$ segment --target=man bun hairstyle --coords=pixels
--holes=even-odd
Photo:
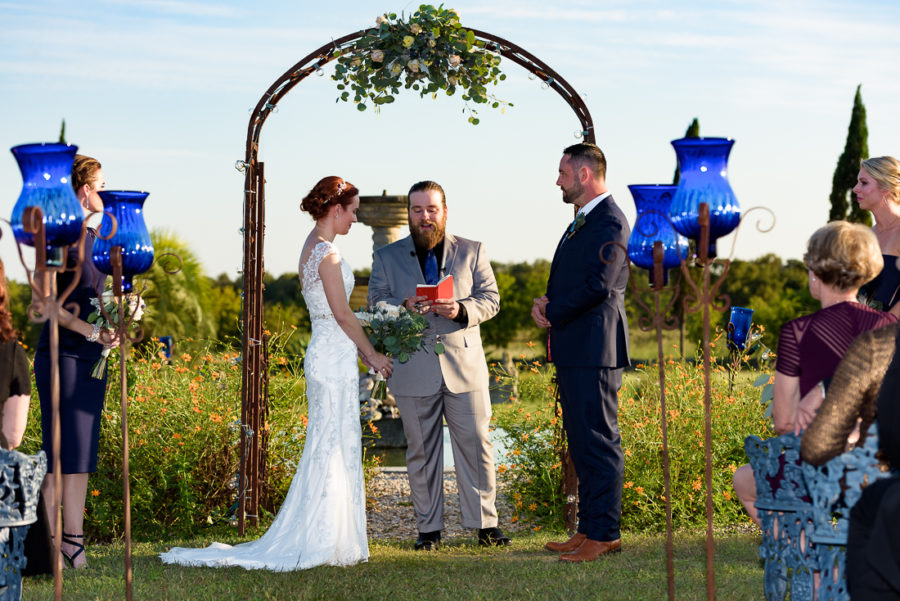
[[[815,232],[809,240],[807,250],[803,257],[803,261],[807,268],[824,283],[842,291],[854,290],[875,278],[883,267],[883,259],[877,238],[870,228],[862,225],[845,221],[832,221]]]
[[[423,180],[412,185],[408,193],[408,210],[411,205],[410,204],[409,198],[413,192],[425,192],[433,190],[437,191],[440,194],[443,207],[446,208],[446,197],[443,189],[437,182],[429,180]]]
[[[570,161],[574,162],[577,167],[587,166],[591,169],[595,176],[605,180],[606,176],[607,164],[605,156],[603,152],[597,145],[588,143],[580,143],[568,147],[564,149],[563,154],[570,157]]]
[[[319,181],[303,199],[300,204],[301,210],[308,212],[313,219],[317,220],[327,215],[331,207],[337,205],[344,207],[348,206],[359,193],[358,189],[351,183],[337,176],[327,176]]]

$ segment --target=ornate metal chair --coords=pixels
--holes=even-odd
[[[0,449],[0,601],[19,601],[22,591],[21,572],[27,562],[24,553],[24,541],[30,525],[36,521],[40,487],[47,470],[47,460],[43,451],[31,457],[15,451]]]
[[[857,502],[864,488],[874,481],[891,476],[891,472],[883,469],[876,458],[878,447],[877,425],[872,423],[864,444],[834,458],[819,468],[804,462],[802,469],[809,488],[813,510],[813,531],[810,538],[814,545],[817,568],[821,574],[818,595],[818,601],[849,601],[845,576],[845,560],[850,510]]]
[[[758,496],[755,505],[758,511],[763,534],[759,555],[764,564],[764,590],[767,601],[783,601],[789,594],[792,601],[812,599],[814,590],[813,574],[816,570],[816,556],[810,543],[813,530],[813,510],[800,462],[800,438],[790,434],[764,440],[752,435],[745,439],[745,449],[754,472]]]

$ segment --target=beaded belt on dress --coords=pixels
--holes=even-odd
[[[320,320],[328,320],[333,319],[333,314],[329,313],[319,313],[317,314],[311,314],[310,317],[311,321]]]

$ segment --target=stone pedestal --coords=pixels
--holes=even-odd
[[[359,209],[357,215],[358,221],[373,229],[373,253],[380,248],[387,245],[408,235],[408,202],[406,196],[388,196],[385,190],[381,196],[361,196]]]

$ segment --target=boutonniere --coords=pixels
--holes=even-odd
[[[585,213],[578,213],[576,217],[570,225],[568,231],[567,239],[571,239],[585,224]]]

